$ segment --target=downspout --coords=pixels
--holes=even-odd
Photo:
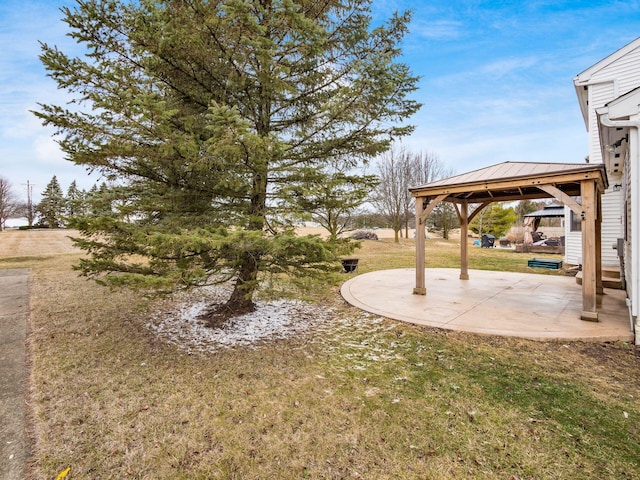
[[[640,283],[639,269],[640,265],[640,212],[638,211],[640,199],[640,162],[636,161],[636,163],[631,165],[630,191],[631,195],[630,201],[632,210],[631,219],[631,255],[632,259],[631,272],[631,279],[632,287],[630,293],[631,298],[630,313],[632,323],[635,319],[634,327],[635,341],[636,345],[640,345],[640,324],[638,318],[638,311]],[[640,159],[640,120],[610,120],[608,114],[604,114],[600,116],[600,121],[605,127],[622,128],[629,128],[629,141],[630,151],[634,154],[633,158],[630,154],[630,161],[636,160]]]

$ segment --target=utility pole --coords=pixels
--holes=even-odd
[[[32,200],[33,184],[30,183],[28,179],[26,184],[27,192],[27,214],[28,226],[31,227],[33,226],[34,215],[33,208]]]

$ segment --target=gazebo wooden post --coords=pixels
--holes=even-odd
[[[604,294],[602,276],[602,206],[601,195],[599,191],[596,191],[596,220],[595,224],[596,228],[596,238],[595,236],[596,244],[596,294],[600,295]]]
[[[581,318],[588,321],[598,321],[598,313],[596,309],[596,293],[597,257],[596,248],[597,244],[596,237],[597,229],[596,225],[597,201],[597,194],[594,181],[589,180],[581,181],[581,192],[583,213],[582,224],[582,268],[583,272],[582,291],[583,302]]]
[[[460,212],[461,236],[460,242],[461,250],[461,263],[460,280],[469,280],[468,269],[468,202],[465,200],[460,203]]]
[[[426,295],[425,268],[425,223],[426,219],[423,219],[424,203],[425,198],[418,196],[415,201],[416,209],[416,215],[415,222],[416,226],[415,230],[416,260],[416,285],[413,290],[413,294]]]

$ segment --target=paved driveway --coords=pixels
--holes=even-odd
[[[0,270],[0,478],[4,480],[21,480],[24,476],[24,468],[28,455],[28,447],[25,435],[25,391],[27,387],[27,373],[25,351],[25,345],[29,315],[29,269],[11,269],[9,270]]]

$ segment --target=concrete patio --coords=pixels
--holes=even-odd
[[[539,340],[594,341],[634,341],[623,290],[605,289],[605,294],[598,297],[599,323],[580,320],[582,305],[582,290],[573,277],[505,272],[469,270],[469,280],[459,280],[460,269],[426,269],[427,296],[412,294],[415,283],[415,269],[401,269],[377,271],[356,276],[345,282],[341,288],[341,293],[347,302],[366,311],[389,318],[420,325],[482,334],[508,336]]]

